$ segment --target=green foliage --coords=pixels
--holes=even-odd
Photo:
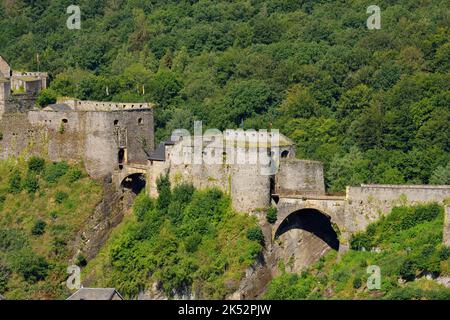
[[[24,183],[24,187],[27,191],[28,193],[33,194],[39,189],[39,183],[38,179],[36,175],[32,173],[28,173],[25,179]]]
[[[49,265],[43,256],[39,256],[34,253],[30,251],[25,251],[19,253],[14,259],[14,269],[23,276],[26,281],[30,283],[34,283],[38,281],[43,280],[47,277],[49,270]]]
[[[53,163],[50,165],[46,166],[44,175],[44,179],[48,182],[50,183],[54,183],[58,182],[59,179],[66,174],[69,169],[69,167],[67,163],[63,161],[64,162]]]
[[[253,1],[173,2],[155,1],[148,5],[140,1],[101,1],[94,6],[80,2],[83,15],[83,33],[73,37],[63,24],[53,26],[49,21],[58,21],[62,2],[58,0],[43,5],[27,2],[7,6],[2,16],[0,51],[16,69],[48,71],[52,76],[51,87],[40,94],[38,102],[41,106],[55,101],[56,95],[84,99],[111,101],[152,101],[160,105],[156,114],[157,139],[166,139],[174,128],[190,128],[193,119],[201,119],[207,127],[225,128],[241,126],[268,129],[271,124],[296,142],[299,157],[324,161],[327,174],[327,189],[343,193],[347,179],[351,184],[366,183],[444,183],[448,174],[443,170],[449,164],[448,56],[449,51],[447,18],[442,9],[442,1],[422,1],[406,0],[383,3],[383,28],[380,33],[365,29],[367,16],[360,2],[332,1]],[[34,59],[36,52],[40,52],[40,66]]]
[[[76,168],[70,168],[67,174],[68,178],[68,181],[71,183],[73,183],[79,180],[83,177],[83,173],[80,169]]]
[[[87,260],[85,256],[81,254],[79,254],[76,259],[76,260],[75,264],[80,267],[85,267],[87,264]]]
[[[430,205],[421,205],[414,207],[395,207],[389,215],[374,223],[368,226],[366,232],[353,234],[350,240],[351,248],[354,250],[359,250],[363,248],[369,250],[381,242],[383,238],[393,236],[396,232],[405,231],[422,223],[431,221],[443,214],[442,208],[436,204],[432,204]]]
[[[45,168],[45,160],[42,158],[32,156],[28,161],[28,170],[32,172],[39,173],[41,173]]]
[[[65,287],[60,284],[65,282],[67,276],[65,270],[67,263],[73,256],[72,248],[78,236],[85,227],[86,222],[102,198],[102,188],[83,173],[80,179],[69,184],[70,176],[66,176],[60,172],[53,175],[54,165],[37,158],[31,158],[27,161],[20,158],[0,161],[0,291],[6,298],[22,300],[65,299],[70,294]],[[66,195],[70,193],[70,198],[63,201],[63,205],[58,204],[54,199],[59,198],[58,192]],[[11,185],[17,190],[22,188],[28,191],[9,194]],[[56,178],[50,183],[45,179],[45,175],[50,173]],[[69,172],[81,169],[67,165]],[[20,180],[16,178],[18,172],[22,173]]]
[[[277,208],[275,207],[270,207],[268,210],[266,217],[267,222],[271,223],[269,224],[274,224],[277,220]]]
[[[361,278],[358,277],[354,279],[353,282],[353,287],[354,289],[358,289],[361,288],[362,284],[362,282]]]
[[[57,94],[54,90],[50,89],[43,89],[39,94],[36,100],[36,104],[41,107],[44,107],[48,105],[53,104],[57,102]]]
[[[255,227],[256,223],[255,219],[243,214],[236,213],[231,210],[230,201],[219,189],[195,190],[190,184],[182,184],[174,187],[169,196],[170,186],[167,179],[161,178],[158,182],[160,193],[160,197],[167,197],[163,199],[156,199],[156,206],[152,205],[152,200],[145,195],[138,195],[133,208],[136,219],[127,224],[108,244],[102,256],[106,257],[105,261],[89,263],[88,269],[101,279],[99,286],[113,286],[128,297],[135,297],[142,290],[149,288],[156,282],[167,296],[171,297],[175,294],[190,290],[195,291],[200,298],[211,298],[222,299],[228,294],[236,290],[239,282],[246,268],[250,266],[262,249],[259,240],[249,240],[246,236],[248,230]]]
[[[69,195],[66,193],[61,191],[57,191],[55,195],[55,202],[59,204],[62,204],[67,198],[68,200]]]
[[[247,238],[252,241],[256,241],[261,244],[264,245],[264,235],[260,227],[256,227],[249,229],[247,233]]]
[[[168,174],[164,176],[160,176],[157,180],[157,188],[159,196],[157,200],[157,204],[156,205],[157,209],[162,211],[166,211],[170,203],[172,195],[171,191],[171,187],[169,178]]]
[[[141,222],[145,220],[146,216],[153,207],[153,203],[149,196],[144,192],[141,192],[136,198],[133,205],[133,211],[137,219],[137,221]]]
[[[43,235],[45,233],[45,229],[47,225],[45,221],[39,219],[39,220],[36,221],[31,231],[32,235],[37,236]]]
[[[15,194],[17,194],[21,192],[23,188],[22,183],[22,178],[20,173],[18,170],[14,170],[9,180],[9,192]]]
[[[442,246],[443,208],[435,204],[394,208],[390,214],[367,227],[366,231],[355,235],[351,240],[351,250],[338,256],[336,252],[330,252],[300,276],[284,274],[274,279],[268,286],[266,298],[275,299],[323,299],[424,299],[450,299],[450,290],[432,280],[425,279],[425,275],[430,274],[448,276],[448,263],[450,263],[450,255],[447,247]],[[377,290],[369,290],[365,285],[369,275],[366,270],[368,265],[380,266],[381,275],[381,288]]]

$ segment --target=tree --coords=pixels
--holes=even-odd
[[[57,94],[54,90],[50,89],[43,89],[39,94],[39,95],[36,100],[36,104],[41,107],[44,107],[50,104],[52,104],[56,103],[57,99]]]

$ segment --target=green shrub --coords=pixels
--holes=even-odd
[[[37,220],[32,229],[32,235],[38,236],[44,234],[45,232],[46,225],[47,225],[45,221],[38,219],[40,220]]]
[[[36,175],[29,173],[26,177],[24,182],[24,186],[28,193],[33,194],[39,189],[39,182],[37,177],[36,176]]]
[[[68,172],[69,168],[68,164],[67,163],[63,161],[63,162],[56,163],[46,166],[45,171],[44,179],[48,182],[51,183],[55,183],[63,176]]]
[[[28,239],[25,234],[21,231],[16,229],[0,229],[0,251],[13,251],[18,250],[24,247],[28,244]]]
[[[444,261],[450,258],[450,247],[444,246],[439,251],[439,257],[441,261]]]
[[[8,189],[10,193],[17,194],[21,192],[23,188],[22,183],[22,179],[19,171],[18,170],[14,170],[9,180],[9,189]]]
[[[192,199],[195,189],[193,185],[188,183],[184,183],[179,185],[175,186],[172,192],[172,197],[174,201],[177,201],[184,205],[184,206],[190,203]]]
[[[277,221],[277,208],[275,207],[270,207],[268,210],[266,217],[268,223],[273,224]]]
[[[186,250],[188,253],[192,253],[196,252],[198,247],[200,244],[202,240],[202,239],[201,235],[195,234],[194,235],[188,236],[185,240],[185,246]]]
[[[357,277],[358,278],[354,278],[353,283],[353,287],[354,289],[358,289],[362,286],[362,282],[361,278]]]
[[[81,179],[83,175],[83,173],[80,169],[76,168],[71,168],[70,170],[69,168],[68,174],[67,172],[69,182],[72,183],[73,183]]]
[[[247,233],[247,238],[252,241],[256,241],[262,245],[264,245],[264,235],[260,227],[259,226],[255,226],[257,227],[250,228]]]
[[[407,259],[402,263],[400,267],[399,274],[401,277],[403,279],[407,281],[412,281],[415,279],[416,275],[416,266],[415,262],[409,259]]]
[[[164,175],[166,176],[162,176],[157,179],[157,188],[159,196],[157,200],[157,206],[158,210],[166,211],[171,201],[171,189],[169,177],[168,175]]]
[[[40,173],[40,172],[44,171],[45,167],[45,161],[43,158],[35,157],[31,157],[28,161],[28,170],[36,173]]]
[[[55,202],[59,204],[62,204],[67,198],[68,200],[68,194],[64,192],[60,191],[58,191],[57,193],[56,191],[55,198]]]
[[[30,251],[22,251],[17,254],[14,259],[13,263],[15,271],[21,274],[27,282],[34,283],[41,280],[44,280],[48,274],[49,265],[43,257],[37,255]]]
[[[133,205],[133,211],[136,217],[139,222],[143,221],[148,212],[152,209],[153,209],[153,203],[152,201],[145,192],[141,192],[136,198]]]
[[[57,93],[53,90],[49,88],[42,90],[39,94],[36,100],[36,104],[41,107],[44,107],[48,105],[53,104],[57,102]]]
[[[84,267],[86,266],[88,262],[87,263],[87,259],[84,255],[80,254],[79,254],[76,259],[76,260],[75,264],[80,267]]]

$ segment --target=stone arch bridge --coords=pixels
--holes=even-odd
[[[345,196],[307,195],[276,195],[277,203],[277,220],[272,229],[272,239],[276,239],[293,225],[307,226],[309,222],[299,221],[303,217],[307,220],[308,215],[314,217],[317,230],[330,230],[330,225],[336,233],[342,249],[347,248],[349,239],[352,233],[363,231],[372,222],[389,213],[394,206],[423,204],[433,202],[445,205],[450,198],[450,185],[441,186],[421,185],[362,185],[358,187],[348,187]],[[450,233],[450,223],[447,218],[444,233]]]

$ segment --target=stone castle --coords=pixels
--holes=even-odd
[[[117,189],[124,188],[139,192],[144,188],[152,196],[157,196],[156,181],[162,175],[168,175],[173,185],[187,181],[198,188],[217,187],[230,195],[235,210],[258,215],[263,226],[265,221],[263,213],[272,205],[278,208],[278,220],[274,225],[264,225],[265,236],[272,242],[282,237],[285,232],[293,228],[304,228],[322,240],[323,245],[338,250],[347,248],[350,234],[362,230],[371,222],[388,213],[394,206],[430,202],[444,203],[450,196],[450,186],[368,185],[347,188],[346,196],[328,196],[325,190],[323,166],[321,162],[296,159],[294,143],[280,134],[280,143],[275,150],[268,144],[262,146],[269,151],[270,163],[278,164],[278,170],[272,174],[261,174],[266,166],[258,164],[237,164],[229,159],[237,156],[231,151],[217,150],[209,143],[213,136],[205,138],[202,154],[218,155],[226,160],[221,164],[191,163],[181,163],[174,161],[174,155],[181,155],[192,152],[194,145],[183,140],[175,141],[170,139],[156,146],[154,142],[154,105],[147,103],[119,103],[71,100],[61,101],[42,109],[35,106],[35,101],[39,92],[47,86],[47,73],[24,73],[12,71],[8,64],[0,56],[0,158],[36,155],[44,156],[53,161],[82,162],[90,176],[114,184]],[[227,130],[221,139],[230,140],[233,136],[242,134],[249,141],[256,135],[268,135],[272,134],[251,131]],[[242,148],[250,150],[256,147],[249,142],[241,146],[235,145],[236,149]],[[449,237],[448,224],[445,232],[447,243]],[[319,248],[315,252],[324,252]]]

